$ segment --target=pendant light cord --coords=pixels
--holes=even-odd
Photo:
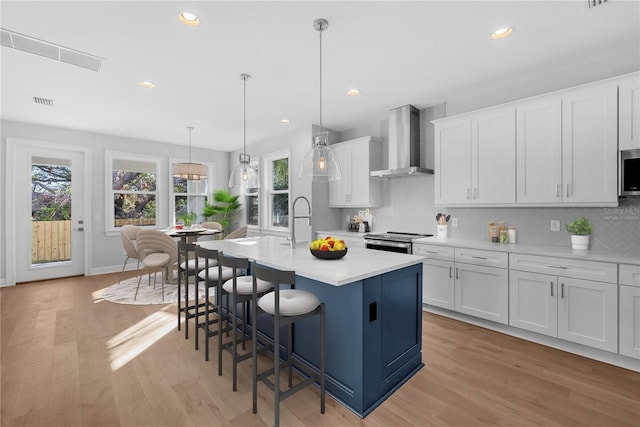
[[[322,24],[320,24],[319,35],[319,59],[320,57],[319,64],[319,94],[320,94],[319,98],[320,102],[319,106],[320,114],[320,133],[324,132],[323,131],[322,118],[322,88],[323,90],[322,81],[322,36],[324,28]]]
[[[192,140],[191,134],[193,129],[194,128],[190,126],[186,128],[189,130],[189,163],[192,163],[191,158],[192,160],[192,154],[191,152],[192,148],[192,144],[191,140]]]
[[[243,128],[243,141],[244,139],[243,148],[243,152],[246,157],[246,81],[248,77],[247,76],[243,76]]]

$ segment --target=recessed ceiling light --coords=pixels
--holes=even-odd
[[[190,26],[198,26],[199,24],[199,19],[196,15],[189,12],[181,12],[179,15],[179,20],[183,23]]]
[[[360,90],[354,88],[347,91],[347,94],[351,96],[355,96],[360,94]]]
[[[147,81],[141,81],[139,82],[140,86],[141,86],[145,88],[154,88],[155,86],[155,84],[151,82]]]
[[[284,118],[280,120],[280,122],[285,124],[290,123],[290,120],[285,118]]]
[[[505,27],[498,29],[492,33],[491,38],[492,39],[494,40],[501,39],[505,38],[509,36],[513,33],[513,28],[511,27]]]

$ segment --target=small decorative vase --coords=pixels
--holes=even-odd
[[[447,233],[448,229],[447,225],[442,225],[438,224],[437,227],[437,238],[442,240],[446,240],[447,238]]]
[[[572,248],[578,250],[587,250],[589,245],[589,235],[571,235]]]

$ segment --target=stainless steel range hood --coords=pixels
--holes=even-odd
[[[376,177],[389,178],[403,176],[411,176],[429,174],[433,174],[433,170],[425,167],[421,163],[420,125],[419,120],[419,110],[410,104],[405,106],[396,108],[390,111],[389,128],[389,150],[388,154],[389,162],[389,169],[374,171],[369,172],[372,177]]]

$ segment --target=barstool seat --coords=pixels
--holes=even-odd
[[[246,295],[251,295],[253,291],[253,276],[240,276],[236,278],[236,290],[237,294]],[[272,288],[271,283],[263,280],[258,280],[257,285],[257,292],[262,293]],[[224,283],[223,288],[226,292],[233,293],[233,280],[229,279]]]
[[[291,289],[285,289],[279,291],[280,300],[279,309],[282,316],[296,316],[311,312],[319,306],[321,302],[315,294],[306,291]],[[258,303],[259,307],[264,311],[272,315],[276,314],[275,303],[275,292],[270,292],[261,298]]]

